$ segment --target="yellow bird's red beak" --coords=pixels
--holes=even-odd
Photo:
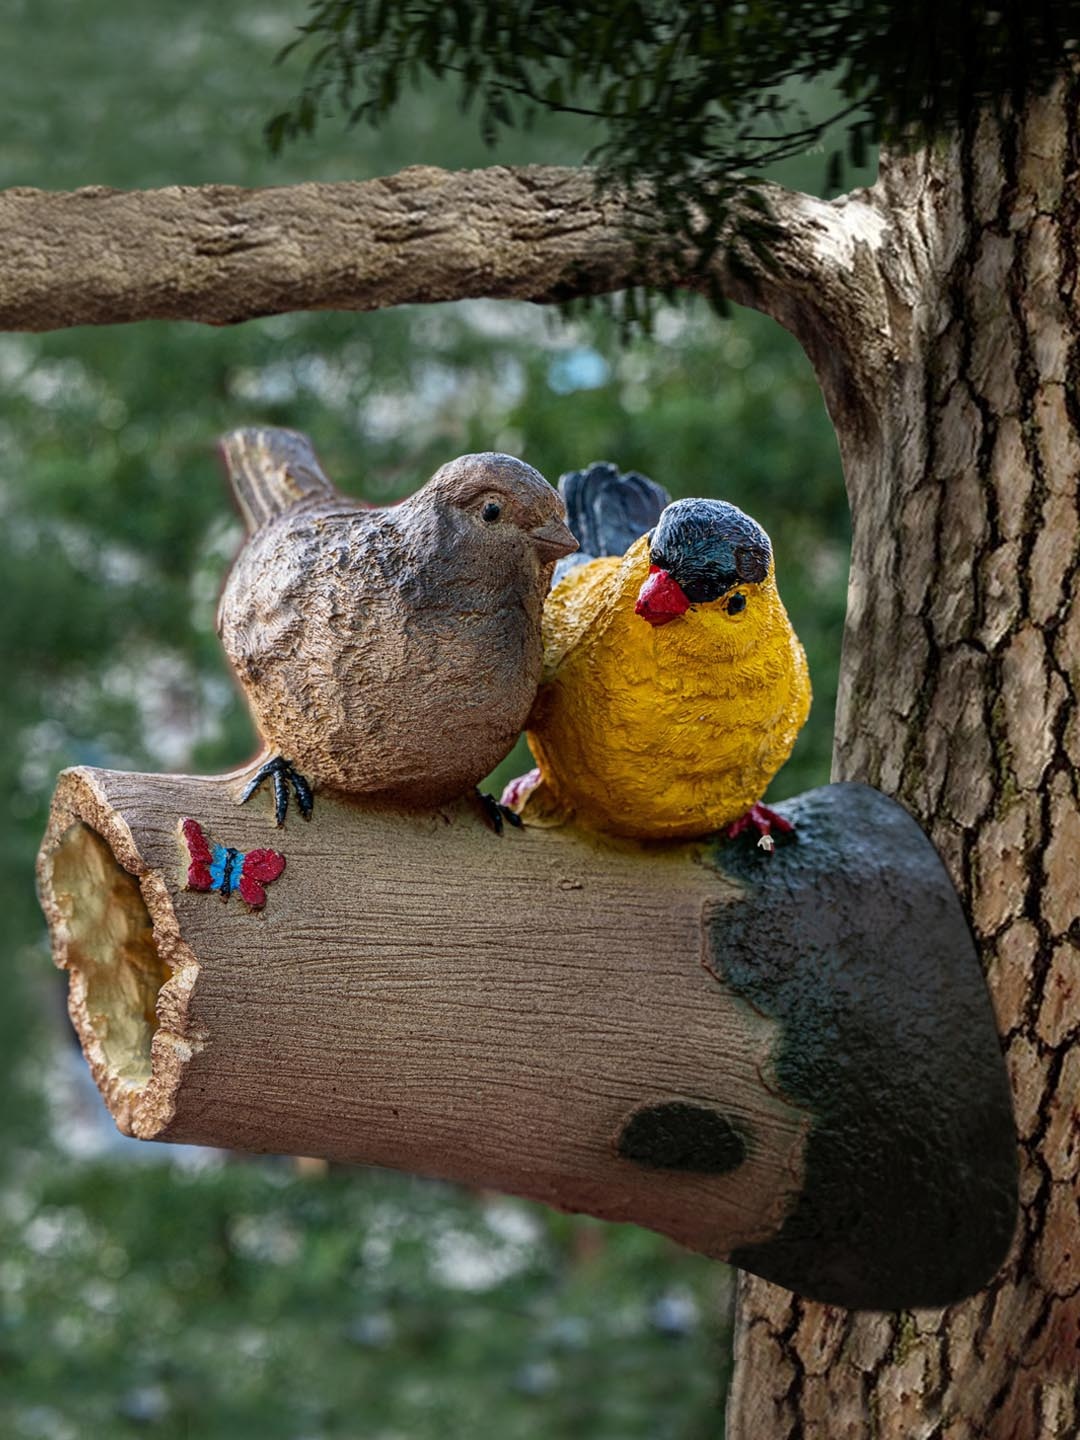
[[[640,589],[635,606],[635,613],[654,626],[659,626],[676,619],[690,608],[690,603],[680,586],[666,570],[654,565],[650,567],[650,575]]]

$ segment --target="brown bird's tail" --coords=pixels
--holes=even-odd
[[[281,428],[246,428],[230,432],[219,440],[219,449],[249,532],[253,532],[293,506],[306,500],[330,499],[335,493],[334,487],[322,470],[308,438],[299,432]]]

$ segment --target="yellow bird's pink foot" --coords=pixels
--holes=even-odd
[[[758,802],[753,805],[745,814],[725,828],[724,832],[727,837],[733,839],[749,831],[755,831],[759,834],[758,846],[771,854],[775,847],[774,832],[779,835],[794,834],[794,824],[777,812]]]
[[[504,789],[500,803],[504,810],[511,812],[519,819],[519,823],[534,827],[551,828],[563,825],[573,818],[572,810],[559,801],[542,777],[540,770],[535,768],[508,783]]]
[[[518,811],[530,793],[542,780],[539,768],[535,768],[507,783],[503,791],[500,802],[502,806]]]

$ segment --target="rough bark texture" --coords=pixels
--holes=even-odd
[[[314,821],[273,829],[268,801],[237,808],[243,776],[206,779],[73,770],[61,776],[40,863],[41,891],[58,961],[70,971],[70,1010],[96,1079],[121,1127],[138,1136],[390,1165],[521,1193],[566,1208],[649,1225],[693,1247],[847,1305],[946,1301],[983,1285],[1006,1249],[1016,1213],[1008,1089],[989,1004],[962,911],[933,848],[902,809],[865,786],[828,786],[791,804],[803,840],[767,857],[751,845],[642,847],[570,829],[490,833],[474,803],[405,813],[320,794]],[[182,839],[194,819],[230,853],[276,849],[265,892],[215,893]],[[929,1181],[898,1204],[900,1174],[921,1166]],[[959,1016],[964,1040],[950,1043]]]
[[[64,194],[17,188],[0,193],[0,328],[38,330],[149,319],[180,319],[222,325],[285,311],[326,309],[361,310],[478,296],[545,301],[609,292],[646,280],[685,279],[675,266],[644,261],[627,227],[631,219],[646,232],[653,221],[647,194],[634,199],[614,190],[599,195],[589,171],[554,167],[493,168],[458,173],[420,165],[383,179],[250,190],[227,186],[179,187],[129,193],[95,186]],[[825,203],[769,185],[760,192],[785,233],[774,249],[784,273],[768,268],[733,233],[720,251],[716,274],[734,300],[768,295],[785,322],[813,348],[824,310],[857,316],[867,302],[860,259],[881,221],[856,199]],[[821,350],[822,368],[835,363]]]
[[[736,1380],[729,1407],[729,1440],[876,1437],[895,1440],[1046,1440],[1080,1435],[1080,814],[1078,810],[1080,631],[1078,480],[1080,476],[1080,328],[1077,315],[1077,85],[1073,82],[1015,116],[989,116],[949,152],[889,163],[868,199],[888,224],[876,262],[890,301],[891,366],[866,365],[852,377],[879,417],[875,435],[834,405],[852,503],[854,546],[834,774],[868,781],[899,797],[936,843],[966,903],[982,953],[1012,1080],[1021,1154],[1022,1219],[1007,1264],[985,1292],[949,1310],[860,1315],[808,1302],[747,1276],[741,1284]]]

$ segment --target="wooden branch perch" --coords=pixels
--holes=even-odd
[[[500,1188],[566,1208],[645,1225],[815,1297],[846,1306],[891,1308],[951,1302],[985,1284],[1003,1256],[1015,1221],[1015,1149],[1009,1093],[988,998],[960,906],[935,852],[902,809],[865,786],[830,786],[789,805],[800,839],[774,854],[710,843],[664,846],[608,841],[567,828],[491,834],[468,801],[425,814],[373,809],[321,794],[315,821],[273,829],[265,800],[237,809],[244,775],[202,779],[76,769],[61,775],[40,860],[40,887],[57,961],[70,972],[70,1010],[92,1070],[120,1127],[135,1136],[382,1164]],[[278,847],[288,862],[261,909],[185,888],[187,859],[178,826],[188,816],[229,847]]]
[[[0,193],[0,327],[33,331],[161,318],[222,325],[296,310],[370,310],[408,303],[487,297],[550,301],[607,293],[645,282],[700,285],[687,253],[687,271],[643,264],[627,222],[653,223],[647,194],[597,193],[588,169],[543,166],[453,172],[418,165],[390,177],[362,182],[312,183],[264,189],[212,186],[125,192],[96,186],[60,194],[19,187]],[[855,196],[828,203],[774,186],[756,187],[782,232],[771,248],[775,263],[766,264],[751,246],[724,242],[717,254],[714,275],[729,298],[771,313],[825,359],[824,330],[846,351],[858,340],[865,366],[882,341],[889,313],[872,258],[885,226],[876,208]]]

